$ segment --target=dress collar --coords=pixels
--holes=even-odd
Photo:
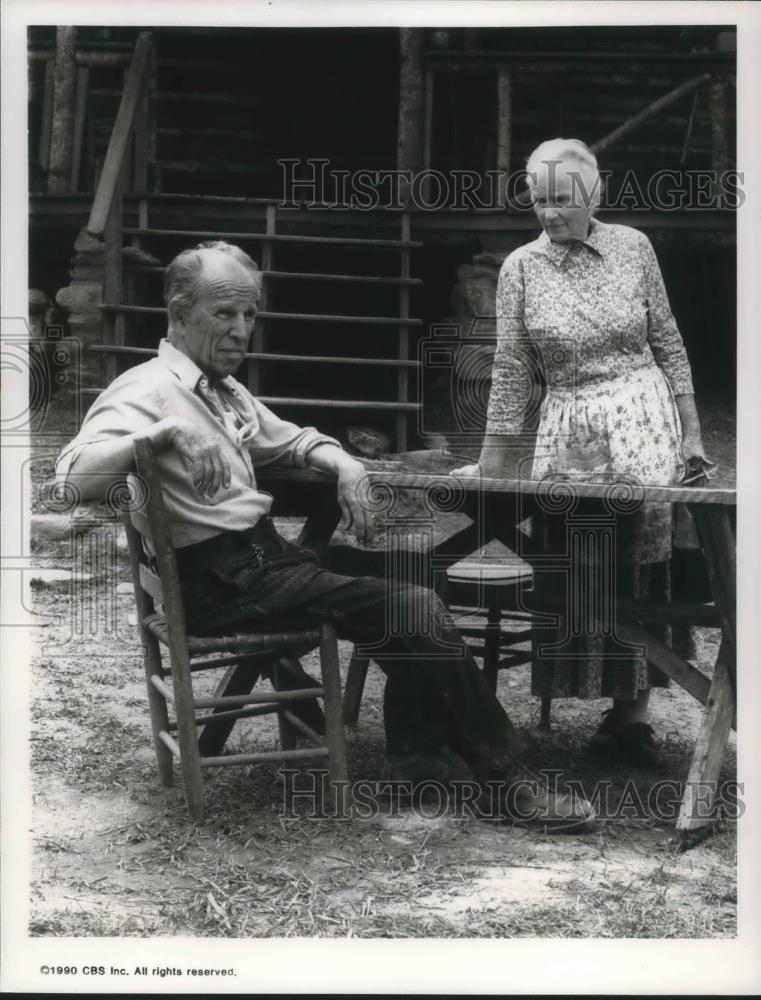
[[[544,230],[532,246],[533,252],[542,254],[559,266],[563,263],[570,252],[575,248],[586,247],[600,257],[604,257],[606,247],[605,232],[606,226],[594,218],[590,219],[590,231],[586,240],[576,240],[566,243],[553,243]]]

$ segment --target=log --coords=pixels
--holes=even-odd
[[[48,182],[48,193],[66,193],[70,191],[73,147],[75,102],[77,71],[75,56],[76,27],[58,27],[56,35],[56,47],[52,130],[51,137]]]

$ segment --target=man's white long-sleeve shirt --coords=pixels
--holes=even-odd
[[[257,489],[254,467],[275,463],[304,468],[309,451],[324,443],[340,446],[338,442],[310,427],[303,428],[279,418],[230,375],[212,389],[206,376],[189,357],[163,339],[156,357],[123,373],[100,395],[87,414],[77,436],[63,449],[56,466],[57,477],[76,483],[76,469],[70,470],[78,455],[90,445],[139,432],[168,417],[180,417],[218,438],[231,469],[230,486],[222,486],[213,497],[203,497],[193,484],[189,472],[175,448],[164,448],[157,456],[174,546],[178,548],[198,542],[224,531],[244,531],[269,512],[273,496]],[[141,530],[144,526],[138,511],[134,521]]]

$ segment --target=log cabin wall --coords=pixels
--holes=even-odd
[[[412,169],[517,171],[537,142],[560,133],[595,143],[690,79],[708,73],[709,77],[599,154],[601,168],[614,171],[608,187],[620,185],[629,174],[643,190],[655,172],[734,168],[734,81],[729,28],[611,28],[366,30],[152,29],[157,51],[156,169],[149,190],[194,195],[278,199],[283,189],[278,159],[326,159],[333,171]],[[71,51],[71,39],[50,27],[30,30],[30,149],[32,208],[30,277],[34,286],[53,292],[68,281],[68,255],[93,197],[137,29],[77,28],[77,80],[61,120],[73,109],[72,141],[53,164],[52,100],[57,69],[50,58]],[[630,210],[614,220],[644,226],[656,247],[676,314],[692,358],[699,394],[734,397],[734,227],[728,211],[647,214]],[[428,324],[468,319],[469,301],[482,295],[504,254],[537,234],[530,216],[493,211],[413,211],[411,237],[424,245],[410,255],[411,274],[423,283],[409,292],[408,313]],[[383,311],[382,290],[345,285],[337,310],[334,288],[275,285],[268,308],[280,311],[356,314]],[[361,264],[352,249],[292,247],[280,257],[280,268],[342,270]],[[188,205],[163,208],[162,224],[192,228],[232,228],[236,210]],[[368,215],[340,212],[314,217],[317,230],[388,237],[387,223],[374,231]],[[314,330],[293,329],[284,349],[314,354]],[[311,377],[292,368],[271,370],[269,394],[281,395],[285,380]],[[339,345],[349,331],[328,325],[318,335]],[[421,331],[410,331],[409,356],[414,358]],[[336,188],[321,191],[318,180],[315,195],[334,201]],[[384,273],[370,254],[361,267]],[[337,384],[346,382],[346,368],[332,374]],[[389,414],[378,422],[387,432],[394,421]],[[72,178],[70,192],[60,193],[64,176]],[[85,67],[89,83],[83,98],[81,86]]]

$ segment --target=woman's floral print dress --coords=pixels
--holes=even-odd
[[[497,293],[497,339],[487,423],[488,434],[517,435],[535,403],[537,366],[547,387],[541,404],[531,478],[557,477],[614,480],[627,479],[651,485],[673,485],[683,474],[680,424],[674,395],[693,392],[689,362],[671,310],[655,253],[646,235],[630,227],[603,224],[593,218],[587,240],[553,244],[545,234],[509,255],[500,272]],[[661,675],[648,669],[643,657],[607,661],[605,641],[596,635],[578,637],[571,656],[566,645],[562,656],[549,653],[553,629],[535,629],[532,691],[540,696],[631,697],[654,683],[665,683]],[[671,545],[671,506],[649,503],[625,519],[626,553],[619,561],[619,583],[635,598],[666,589]],[[549,516],[539,530],[556,532],[564,529]]]

